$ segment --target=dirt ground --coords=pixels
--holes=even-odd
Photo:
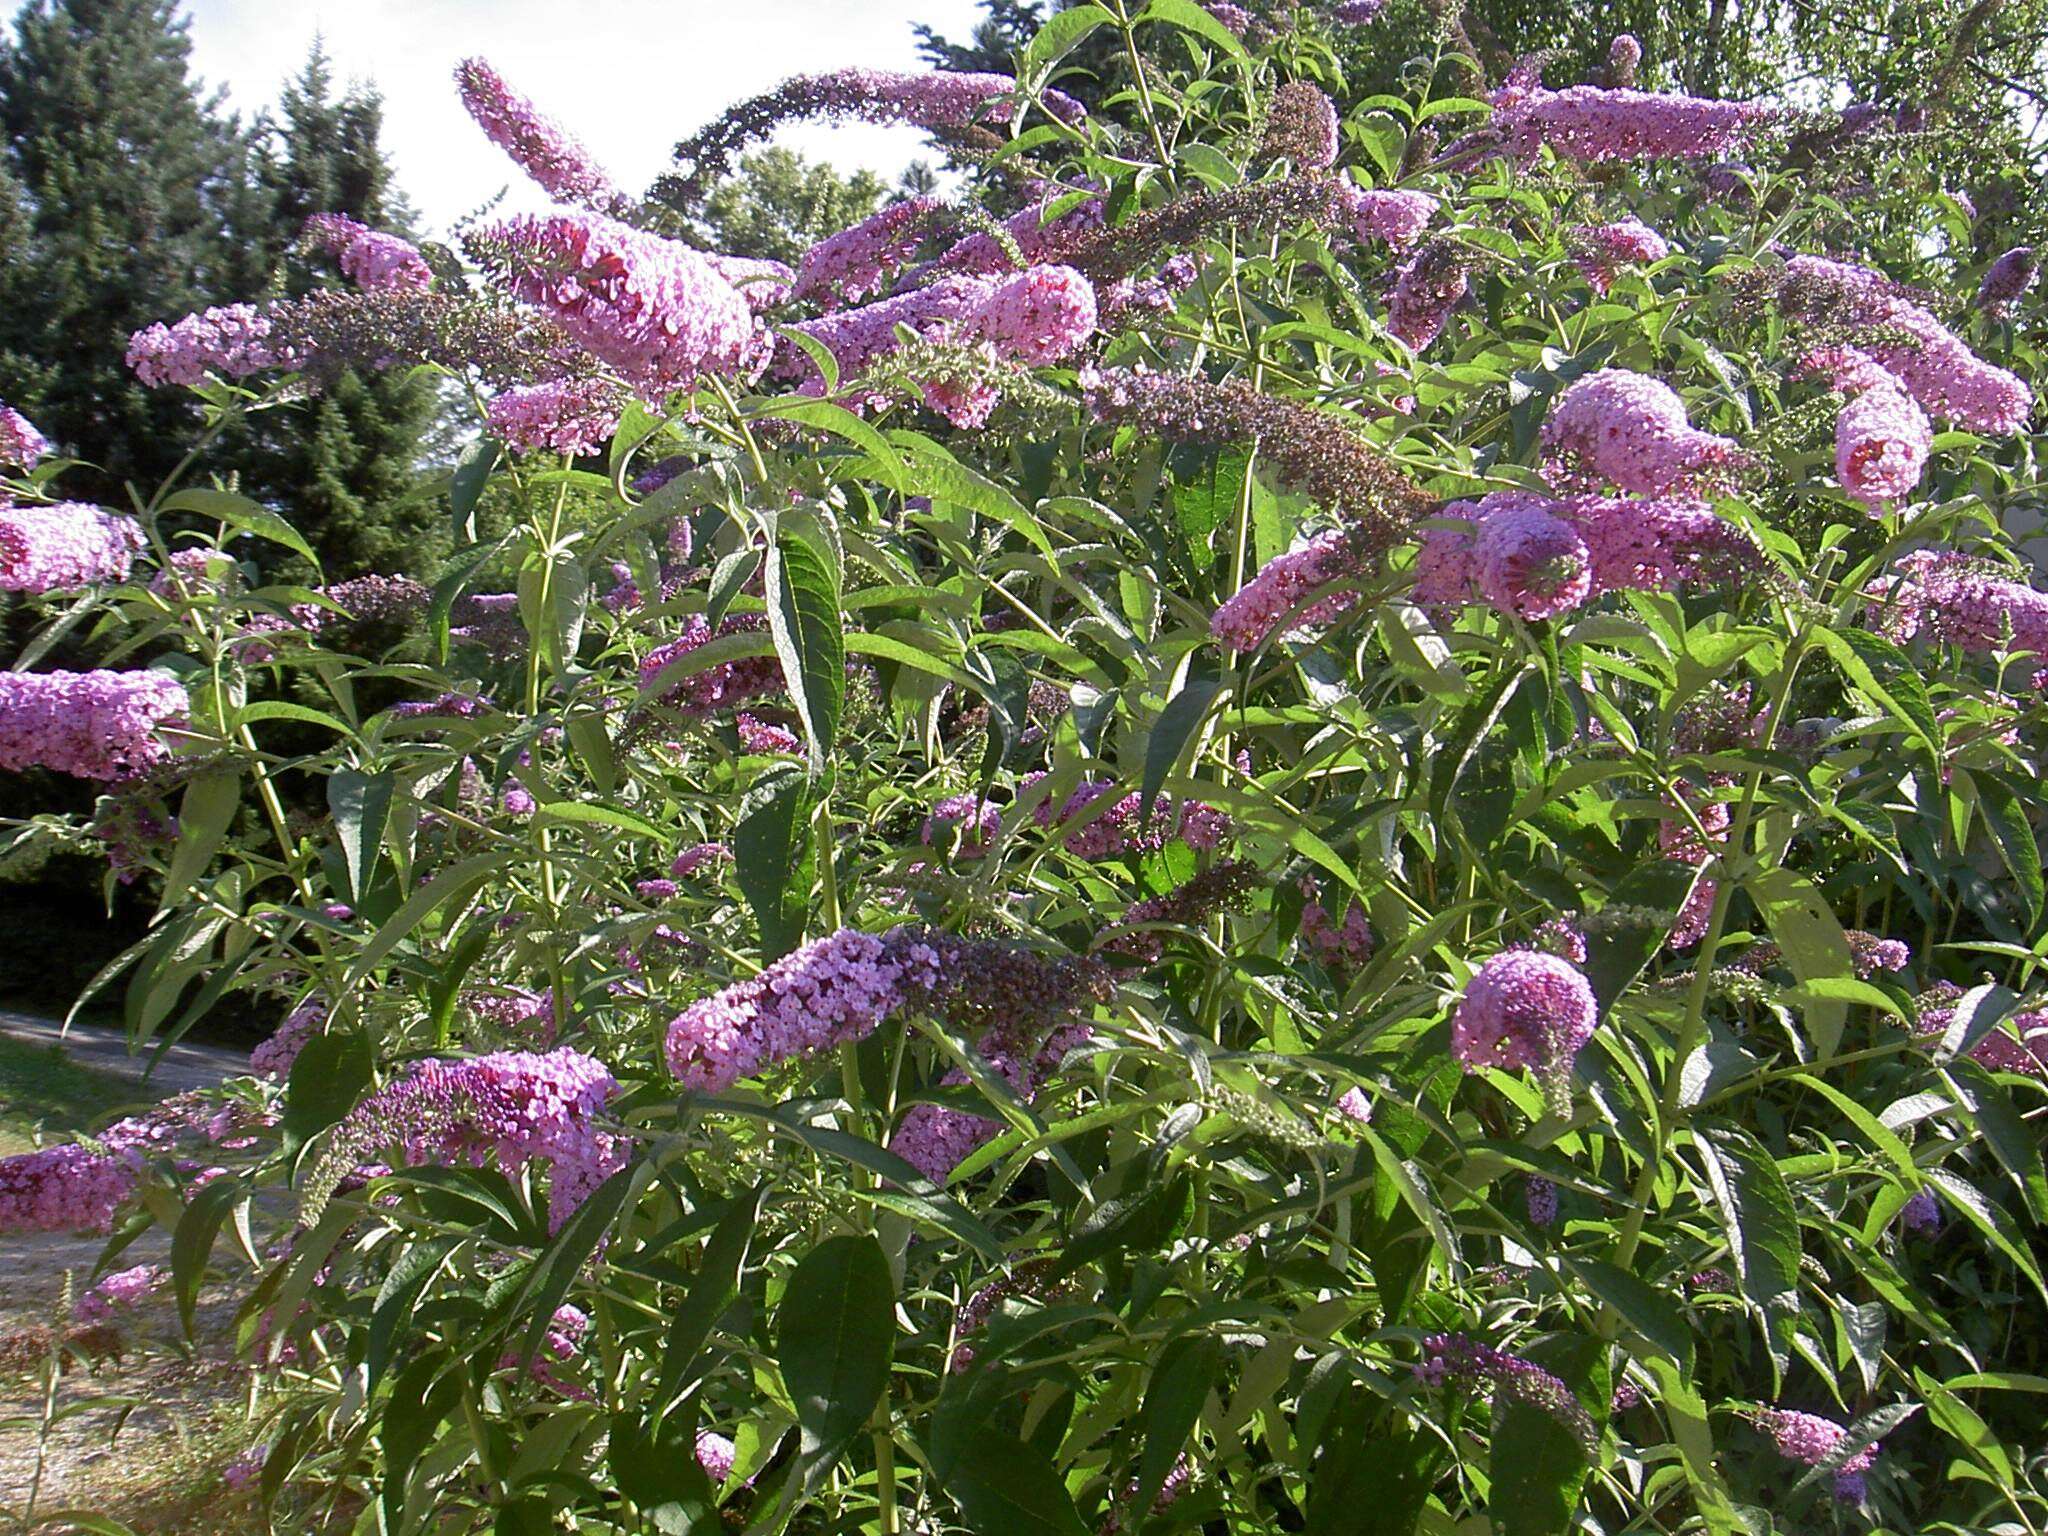
[[[241,1425],[245,1371],[233,1362],[228,1344],[230,1309],[219,1301],[199,1308],[197,1348],[184,1348],[174,1303],[166,1296],[152,1297],[119,1325],[120,1353],[68,1368],[51,1403],[46,1404],[44,1359],[53,1325],[70,1326],[54,1306],[70,1271],[74,1289],[81,1289],[104,1244],[103,1238],[44,1236],[11,1239],[7,1245],[7,1282],[0,1294],[0,1508],[23,1524],[69,1509],[121,1520],[140,1532],[240,1533],[266,1530],[248,1500],[225,1496],[218,1469],[247,1445]],[[120,1264],[168,1263],[169,1240],[154,1231],[127,1251]],[[65,1531],[62,1520],[44,1529]]]

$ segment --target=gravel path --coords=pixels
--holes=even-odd
[[[66,1377],[57,1401],[72,1411],[39,1450],[35,1421],[43,1408],[37,1369],[51,1331],[65,1331],[69,1323],[57,1305],[67,1283],[82,1289],[107,1245],[104,1237],[15,1234],[0,1247],[7,1280],[0,1287],[0,1528],[21,1517],[33,1487],[38,1512],[67,1507],[128,1515],[137,1497],[157,1483],[216,1490],[208,1445],[236,1420],[243,1372],[232,1359],[232,1306],[223,1294],[202,1296],[196,1351],[181,1347],[174,1306],[160,1296],[122,1322],[122,1353]],[[58,1021],[0,1009],[0,1035],[60,1051],[73,1063],[135,1080],[143,1096],[168,1097],[248,1071],[245,1052],[179,1042],[153,1062],[151,1053],[131,1054],[123,1033],[83,1024],[66,1031]],[[169,1263],[169,1235],[157,1228],[136,1242],[112,1267]],[[137,1528],[150,1533],[200,1530],[182,1511],[165,1523],[145,1517]],[[258,1522],[239,1523],[230,1515],[203,1523],[206,1532],[263,1530]]]
[[[60,1021],[0,1009],[0,1034],[36,1045],[58,1047],[67,1058],[80,1065],[143,1080],[165,1095],[213,1086],[225,1078],[247,1072],[247,1054],[223,1048],[181,1041],[168,1046],[159,1057],[153,1050],[131,1055],[125,1034],[104,1027],[78,1024],[66,1031]]]

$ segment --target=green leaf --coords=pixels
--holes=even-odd
[[[410,1322],[419,1298],[450,1257],[470,1239],[457,1234],[428,1237],[401,1251],[386,1274],[375,1298],[367,1340],[366,1361],[368,1391],[374,1392],[393,1358],[401,1332]]]
[[[968,1378],[970,1386],[949,1385],[931,1419],[925,1445],[934,1483],[958,1506],[963,1523],[976,1536],[1087,1536],[1088,1532],[1056,1467],[1036,1445],[1020,1441],[1005,1429],[993,1397],[1002,1385],[1000,1376],[978,1373]]]
[[[696,1455],[694,1414],[645,1426],[631,1411],[613,1414],[606,1457],[619,1491],[637,1508],[653,1530],[664,1534],[722,1530],[716,1510],[716,1492]]]
[[[2019,997],[2009,989],[1997,984],[1984,984],[1970,990],[1957,1003],[1951,1022],[1932,1054],[1936,1065],[1943,1065],[1967,1055],[1991,1033],[2018,1006]]]
[[[810,804],[810,786],[805,772],[793,766],[781,766],[763,775],[743,799],[732,839],[735,876],[756,917],[765,960],[775,960],[795,948],[803,935],[809,894],[802,880],[806,825]]]
[[[2044,1169],[2042,1142],[1989,1072],[1968,1061],[1958,1061],[1942,1071],[1958,1105],[1996,1159],[2016,1185],[2035,1224],[2048,1225],[2048,1169]]]
[[[1116,20],[1109,11],[1097,4],[1087,4],[1057,12],[1042,25],[1024,50],[1019,69],[1019,79],[1034,83],[1098,28]]]
[[[1689,1378],[1690,1373],[1674,1362],[1657,1356],[1643,1362],[1657,1384],[1659,1401],[1682,1460],[1693,1495],[1694,1508],[1710,1536],[1745,1536],[1752,1528],[1738,1516],[1717,1465],[1717,1452],[1705,1404]]]
[[[1353,1390],[1339,1399],[1320,1432],[1321,1452],[1310,1475],[1307,1530],[1359,1536],[1415,1536],[1446,1454],[1435,1434],[1400,1415],[1387,1419],[1376,1400]]]
[[[1612,1308],[1646,1349],[1632,1351],[1640,1356],[1651,1352],[1665,1356],[1690,1371],[1693,1353],[1693,1332],[1678,1304],[1633,1274],[1599,1259],[1567,1257],[1566,1261],[1593,1295]]]
[[[1118,1251],[1157,1252],[1192,1218],[1193,1188],[1191,1175],[1184,1170],[1168,1181],[1102,1203],[1080,1224],[1062,1255],[1058,1272],[1065,1274]]]
[[[1969,774],[2001,858],[2025,899],[2028,922],[2039,922],[2048,888],[2041,852],[2027,813],[2029,799],[2001,776],[1982,769]]]
[[[463,1383],[461,1371],[448,1357],[437,1352],[415,1360],[393,1379],[382,1418],[380,1439],[383,1455],[382,1498],[386,1529],[396,1532],[404,1528],[401,1516],[412,1469],[431,1442],[435,1432],[460,1400]]]
[[[167,869],[157,910],[161,913],[177,905],[197,878],[207,870],[226,837],[240,804],[240,775],[236,770],[223,768],[202,773],[189,783],[180,803],[175,849]]]
[[[302,556],[318,571],[320,562],[310,545],[282,516],[247,497],[229,492],[203,488],[193,488],[175,493],[164,501],[161,509],[166,512],[188,512],[214,519],[254,536],[290,549]]]
[[[1135,26],[1153,22],[1168,24],[1201,38],[1242,63],[1250,63],[1249,55],[1240,40],[1215,17],[1192,0],[1153,0],[1136,19]]]
[[[1489,1508],[1497,1536],[1551,1536],[1571,1529],[1589,1469],[1590,1448],[1556,1412],[1507,1392],[1496,1393],[1489,1462],[1491,1482]],[[1599,1346],[1593,1340],[1568,1341],[1577,1368],[1554,1372],[1568,1381],[1585,1376],[1596,1359]],[[1604,1384],[1606,1375],[1603,1368],[1597,1374]]]
[[[777,1313],[777,1359],[800,1426],[805,1462],[814,1467],[831,1464],[863,1430],[887,1386],[895,1332],[894,1289],[887,1258],[872,1235],[832,1237],[813,1249],[794,1270]]]
[[[368,1089],[374,1079],[375,1055],[368,1038],[355,1030],[318,1035],[307,1041],[293,1062],[288,1082],[281,1130],[287,1151],[295,1151],[324,1129],[340,1121]]]
[[[660,826],[638,815],[607,804],[576,802],[551,802],[536,808],[535,816],[543,820],[583,825],[608,826],[659,842],[665,842],[671,834]]]
[[[454,538],[459,545],[474,542],[476,535],[475,512],[487,483],[503,454],[502,446],[492,439],[483,438],[469,448],[458,463],[450,479],[450,496]]]
[[[1703,1139],[1708,1156],[1703,1160],[1712,1192],[1721,1212],[1747,1298],[1763,1312],[1774,1347],[1774,1358],[1781,1356],[1797,1305],[1802,1235],[1788,1185],[1775,1159],[1746,1134],[1728,1126],[1708,1131]]]
[[[905,493],[906,485],[900,459],[880,433],[857,415],[832,401],[805,396],[788,396],[769,402],[755,413],[755,419],[787,421],[833,433],[858,447],[872,461],[875,475],[899,495]]]
[[[769,553],[765,569],[765,592],[771,636],[795,705],[805,727],[807,756],[813,775],[821,774],[836,742],[844,695],[846,651],[840,604],[841,575],[838,554],[823,530],[808,531],[786,518]]]
[[[194,1337],[197,1298],[218,1232],[235,1206],[249,1198],[248,1191],[240,1177],[224,1176],[205,1186],[186,1206],[172,1235],[172,1284],[186,1338]]]
[[[1809,879],[1780,867],[1754,875],[1743,883],[1763,914],[1770,933],[1783,952],[1787,966],[1803,984],[1830,978],[1853,979],[1854,969],[1846,937],[1828,902]],[[1821,1060],[1837,1055],[1847,1017],[1847,1002],[1810,991],[1803,1012],[1808,1034]]]
[[[1588,958],[1585,970],[1604,1017],[1665,944],[1667,930],[1652,925],[1602,925],[1587,937]],[[1610,893],[1605,904],[1616,907],[1639,907],[1672,913],[1682,906],[1699,874],[1695,867],[1679,862],[1662,860],[1634,868]]]
[[[338,769],[328,778],[327,797],[330,813],[338,834],[350,882],[350,901],[360,905],[373,879],[386,828],[394,792],[394,775],[389,771],[367,775],[353,769]]]
[[[1146,1389],[1142,1412],[1144,1440],[1135,1493],[1128,1502],[1133,1511],[1149,1511],[1178,1459],[1222,1370],[1223,1356],[1221,1341],[1211,1334],[1175,1337],[1162,1351]]]
[[[1174,773],[1191,741],[1197,736],[1223,684],[1220,675],[1210,666],[1193,666],[1178,692],[1168,701],[1148,736],[1142,784],[1140,823],[1148,823],[1161,786]]]
[[[682,1306],[675,1312],[665,1344],[654,1402],[656,1414],[663,1414],[690,1383],[691,1369],[711,1331],[737,1295],[737,1286],[756,1230],[766,1189],[758,1186],[746,1196],[736,1199],[731,1210],[721,1219],[706,1244]]]
[[[1828,652],[1846,678],[1920,742],[1935,761],[1940,759],[1940,729],[1924,683],[1900,648],[1864,629],[1819,625],[1810,631]]]

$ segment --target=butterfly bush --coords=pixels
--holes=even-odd
[[[225,1316],[256,1453],[219,1471],[285,1529],[342,1517],[456,1532],[696,1524],[790,1530],[1310,1530],[1381,1529],[1649,1529],[2000,1529],[2041,1506],[2034,1335],[2004,1323],[2045,1299],[2037,1123],[2048,1074],[2041,842],[2048,592],[2030,560],[2041,327],[2028,233],[1917,113],[1651,91],[1681,64],[1621,35],[1573,82],[1560,56],[1504,63],[1452,14],[1248,3],[1064,8],[1011,75],[842,69],[799,77],[710,118],[642,198],[478,59],[456,72],[463,105],[551,200],[427,253],[339,214],[315,215],[267,300],[166,317],[130,338],[140,384],[196,392],[189,466],[114,505],[17,412],[0,411],[0,571],[16,651],[0,678],[0,771],[14,781],[0,869],[103,855],[113,899],[153,916],[92,985],[142,1051],[189,1028],[251,1027],[247,1073],[0,1157],[0,1236],[100,1235],[54,1317],[59,1386],[161,1296]],[[309,395],[393,368],[433,374],[452,429],[407,493],[452,531],[386,570],[321,563],[300,496],[243,497],[215,443],[319,430]],[[799,119],[914,126],[955,173],[779,260],[702,248],[705,201],[739,152]]]
[[[61,502],[46,505],[24,504],[0,507],[0,590],[36,594],[128,579],[134,555],[146,543],[141,527],[133,519],[82,503]]]

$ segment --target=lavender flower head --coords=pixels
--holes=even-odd
[[[164,1288],[170,1281],[169,1273],[157,1265],[144,1264],[107,1275],[78,1298],[73,1307],[73,1321],[85,1327],[110,1322],[119,1313],[137,1308],[151,1295]]]
[[[161,727],[186,720],[191,705],[182,684],[156,671],[61,673],[0,673],[0,769],[46,768],[88,779],[115,782],[147,769],[167,757],[167,748],[157,733]]]
[[[1598,1005],[1586,977],[1575,965],[1555,955],[1520,949],[1503,951],[1489,959],[1472,979],[1452,1021],[1452,1052],[1469,1071],[1490,1067],[1533,1069],[1553,1100],[1567,1096],[1570,1070],[1579,1052],[1591,1038],[1598,1022]]]
[[[569,379],[507,389],[492,399],[486,409],[487,430],[517,451],[542,451],[577,456],[596,455],[617,430],[625,407],[619,391],[605,380]]]
[[[605,213],[615,209],[626,200],[592,155],[554,120],[540,113],[531,101],[514,91],[483,58],[471,58],[459,64],[454,74],[465,109],[491,139],[555,200]]]
[[[31,467],[51,452],[50,441],[19,412],[0,402],[0,467],[26,469]]]
[[[1348,537],[1339,530],[1318,535],[1302,547],[1273,559],[1214,612],[1209,629],[1213,637],[1241,652],[1253,652],[1273,638],[1284,622],[1288,635],[1301,635],[1333,624],[1358,601],[1356,591],[1323,591],[1334,584],[1344,582],[1357,575],[1357,556]]]
[[[2033,285],[2038,274],[2040,263],[2033,247],[2016,246],[2001,254],[1985,272],[1976,299],[1977,308],[1987,314],[2000,318],[2011,314],[2021,299]]]
[[[1924,1189],[1914,1194],[1900,1211],[1898,1219],[1906,1230],[1927,1233],[1938,1231],[1942,1223],[1942,1214],[1938,1198],[1931,1189]]]
[[[563,211],[548,215],[512,218],[472,236],[469,245],[479,262],[497,274],[516,297],[542,311],[650,400],[694,383],[702,374],[731,375],[743,370],[757,351],[754,317],[747,303],[698,251],[596,214]]]
[[[146,386],[200,386],[214,373],[238,380],[262,371],[297,366],[291,352],[271,345],[271,319],[252,305],[240,304],[213,308],[187,316],[168,326],[158,322],[133,334],[125,357],[128,365]]]
[[[132,518],[83,503],[61,502],[52,504],[0,503],[0,590],[34,594],[127,580],[134,554],[146,545],[140,525]]]
[[[1554,1374],[1525,1359],[1477,1342],[1464,1334],[1436,1334],[1422,1340],[1423,1359],[1412,1368],[1417,1381],[1434,1388],[1453,1385],[1486,1388],[1552,1415],[1590,1449],[1597,1443],[1597,1432],[1591,1419],[1567,1384]]]
[[[1816,1466],[1833,1456],[1849,1435],[1847,1429],[1830,1419],[1794,1410],[1771,1408],[1757,1410],[1751,1415],[1758,1426],[1772,1438],[1780,1457],[1809,1466]],[[1865,1492],[1865,1475],[1875,1463],[1879,1447],[1872,1444],[1861,1449],[1834,1469],[1835,1498],[1844,1502],[1860,1502]]]
[[[987,853],[1001,826],[1001,808],[971,793],[963,793],[944,798],[935,804],[923,823],[920,839],[926,846],[952,844],[961,858],[981,858]]]
[[[1610,484],[1623,492],[1651,496],[1663,495],[1724,473],[1743,459],[1733,441],[1691,428],[1682,399],[1659,379],[1621,369],[1603,369],[1574,382],[1557,398],[1542,433],[1547,477],[1558,486]]]
[[[1281,85],[1272,98],[1259,153],[1264,160],[1290,159],[1301,170],[1322,170],[1334,164],[1339,152],[1340,126],[1334,102],[1310,81],[1294,80]]]
[[[417,291],[432,286],[434,272],[416,247],[399,237],[376,231],[349,217],[336,213],[316,213],[307,220],[303,238],[334,256],[344,275],[366,291]]]

